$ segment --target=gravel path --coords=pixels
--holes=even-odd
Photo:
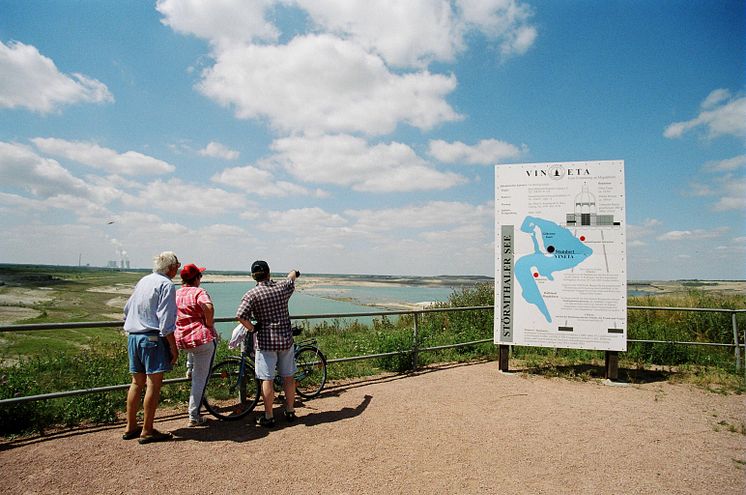
[[[299,407],[299,421],[292,425],[281,424],[271,431],[252,426],[249,421],[229,422],[209,421],[207,428],[185,428],[185,411],[161,412],[157,425],[176,434],[177,441],[143,446],[121,440],[123,425],[80,429],[0,444],[0,494],[66,494],[111,493],[216,494],[235,493],[412,494],[481,493],[524,494],[746,494],[746,404],[743,396],[715,394],[689,386],[660,382],[617,387],[595,380],[584,382],[498,372],[496,362],[440,367],[409,376],[382,377],[330,387],[324,395]]]

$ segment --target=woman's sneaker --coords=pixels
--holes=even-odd
[[[208,420],[204,417],[200,417],[195,420],[196,419],[190,419],[187,426],[190,427],[205,426]]]

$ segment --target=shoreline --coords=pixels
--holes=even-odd
[[[110,298],[102,303],[108,307],[99,313],[108,316],[124,305],[136,282],[135,273],[127,272],[120,277],[110,277],[109,283],[101,283],[97,279],[63,274],[40,272],[36,270],[4,272],[0,268],[0,324],[15,324],[41,316],[40,305],[66,300],[66,290],[58,287],[62,284],[72,282],[85,284],[84,292],[110,294]],[[441,276],[423,277],[348,275],[327,275],[311,274],[301,276],[297,282],[297,290],[319,298],[337,301],[350,301],[346,298],[323,294],[325,286],[377,288],[450,288],[457,290],[474,286],[479,283],[493,283],[493,278],[472,276]],[[693,280],[671,281],[641,280],[627,282],[628,297],[655,298],[663,296],[684,297],[692,290],[701,291],[711,295],[746,296],[746,281],[712,280]],[[392,310],[417,310],[433,305],[433,301],[410,302],[402,301],[355,301],[354,303],[362,306]],[[202,280],[206,283],[243,283],[253,286],[254,281],[249,274],[229,274],[206,271]],[[283,274],[277,274],[275,280],[285,279]],[[177,277],[174,281],[178,287],[180,281]]]

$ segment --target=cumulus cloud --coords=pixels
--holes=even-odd
[[[199,150],[198,154],[205,156],[224,159],[225,160],[236,160],[239,156],[239,152],[231,149],[222,144],[217,142],[212,141],[204,148]]]
[[[746,210],[746,177],[735,177],[727,176],[719,179],[718,196],[718,201],[713,205],[713,209],[717,211]]]
[[[657,237],[658,240],[667,241],[692,240],[714,239],[720,237],[731,229],[727,227],[718,227],[720,228],[707,229],[677,230],[669,231]]]
[[[19,187],[37,196],[48,197],[60,194],[69,194],[87,197],[92,196],[87,184],[79,178],[75,177],[55,160],[41,157],[25,146],[13,143],[0,142],[0,174],[3,178],[4,186]]]
[[[158,0],[157,9],[163,16],[162,22],[178,32],[197,36],[210,41],[213,64],[202,71],[196,88],[207,97],[233,111],[237,119],[266,119],[275,130],[285,133],[360,133],[377,136],[392,133],[401,122],[423,130],[463,118],[445,100],[455,88],[457,83],[454,74],[434,74],[427,70],[431,62],[451,62],[466,49],[465,38],[476,33],[497,44],[502,57],[524,53],[534,42],[537,30],[531,24],[532,10],[516,0],[386,0],[371,2],[364,0],[223,0],[216,2],[201,0]],[[272,20],[289,12],[300,14],[292,32],[282,34]],[[401,67],[410,71],[391,70]]]
[[[297,4],[307,11],[312,20],[323,29],[355,42],[369,51],[380,55],[388,64],[405,67],[423,67],[433,60],[452,61],[457,53],[464,49],[463,32],[465,27],[447,1],[439,0],[387,0],[376,2],[365,0],[296,0]]]
[[[329,213],[318,207],[309,208],[293,209],[285,211],[276,211],[268,212],[267,217],[267,221],[261,224],[262,229],[266,231],[281,232],[303,232],[309,229],[339,228],[344,226],[348,223],[346,219],[335,213]]]
[[[164,16],[161,21],[165,25],[182,34],[192,34],[198,37],[209,40],[218,46],[255,41],[275,41],[279,35],[279,29],[265,18],[267,9],[278,2],[274,0],[222,0],[218,1],[210,0],[157,0],[156,9]]]
[[[513,159],[527,152],[526,146],[518,147],[512,144],[494,139],[481,140],[481,141],[475,145],[471,146],[461,142],[457,141],[451,143],[441,140],[432,140],[429,144],[429,154],[438,160],[445,163],[460,163],[486,165],[493,165],[498,162],[508,159]]]
[[[0,41],[0,72],[3,76],[0,80],[0,108],[25,108],[42,114],[58,111],[62,106],[79,103],[106,103],[114,100],[106,85],[97,80],[78,73],[67,75],[60,72],[52,60],[44,56],[33,46],[17,42],[11,42],[7,45]]]
[[[533,44],[537,36],[537,29],[529,23],[534,13],[529,6],[513,0],[459,0],[457,4],[462,14],[463,19],[467,26],[473,26],[490,38],[500,40],[500,50],[503,56],[519,55],[525,53]]]
[[[433,61],[450,62],[466,48],[465,37],[477,33],[498,44],[502,57],[525,53],[533,44],[538,30],[531,24],[532,8],[515,0],[406,0],[381,0],[374,2],[363,0],[223,0],[219,2],[200,0],[158,0],[157,9],[164,17],[161,22],[178,32],[197,36],[209,40],[219,51],[232,45],[265,42],[276,42],[280,36],[279,28],[270,21],[278,8],[287,9],[296,8],[311,21],[311,25],[301,27],[300,32],[325,32],[353,42],[371,53],[378,54],[390,66],[423,68]]]
[[[227,237],[246,237],[250,234],[244,229],[235,225],[219,224],[214,224],[200,229],[200,233],[201,233],[208,237],[213,237],[219,239]]]
[[[746,167],[746,155],[740,155],[732,158],[706,163],[701,169],[713,175],[700,175],[697,181],[690,184],[689,194],[698,197],[712,197],[717,199],[711,206],[713,211],[720,212],[738,210],[746,210],[746,177],[739,173],[742,168]]]
[[[703,166],[703,170],[710,172],[725,172],[734,171],[741,168],[746,168],[746,155],[740,155],[732,158],[709,162]]]
[[[635,247],[644,246],[648,244],[649,240],[655,237],[657,229],[663,224],[659,219],[651,218],[647,218],[640,225],[632,224],[628,224],[626,230],[626,238],[628,246]]]
[[[128,151],[124,153],[119,153],[111,149],[100,146],[94,143],[75,141],[70,141],[54,138],[35,138],[31,140],[37,148],[45,153],[65,158],[99,169],[118,174],[131,175],[152,175],[169,173],[175,171],[175,166],[161,160],[133,151]]]
[[[164,211],[179,212],[184,213],[184,202],[187,202],[190,214],[201,215],[211,215],[244,208],[248,203],[243,194],[231,193],[218,188],[209,188],[199,185],[186,183],[179,179],[172,179],[168,181],[157,180],[148,184],[135,196],[126,196],[122,198],[123,202],[129,206],[153,208]]]
[[[379,209],[347,210],[345,215],[355,219],[354,229],[371,232],[380,232],[401,229],[425,229],[438,226],[452,225],[481,224],[485,222],[492,222],[494,218],[494,210],[491,204],[473,205],[461,202],[432,201],[421,205],[411,205],[406,207]]]
[[[214,65],[203,72],[198,88],[205,95],[222,105],[233,109],[236,117],[241,119],[266,118],[276,128],[285,132],[358,132],[376,135],[393,132],[400,121],[424,130],[444,122],[455,121],[461,118],[444,99],[456,86],[456,77],[433,74],[426,71],[398,74],[390,71],[380,57],[368,53],[358,45],[327,35],[298,36],[287,44],[278,46],[238,45],[220,52]]]
[[[258,229],[271,234],[290,235],[293,240],[292,244],[296,249],[311,248],[323,248],[327,253],[329,249],[343,249],[347,243],[353,240],[359,240],[363,237],[360,232],[355,233],[348,226],[349,220],[336,213],[331,213],[317,207],[293,209],[285,211],[270,211],[261,215],[261,221],[257,222]]]
[[[746,97],[733,97],[727,89],[717,89],[710,93],[701,105],[701,113],[696,117],[688,121],[676,122],[669,125],[664,132],[664,136],[672,139],[682,137],[685,133],[698,128],[705,128],[707,138],[715,138],[721,136],[727,136],[746,137]]]
[[[457,174],[438,171],[416,154],[412,148],[404,144],[394,142],[371,145],[363,139],[347,135],[328,135],[315,138],[297,137],[278,139],[271,145],[276,154],[273,158],[284,167],[293,176],[303,181],[352,187],[355,191],[376,192],[402,192],[420,190],[443,190],[465,182],[465,178]]]
[[[228,186],[241,189],[251,196],[256,195],[262,197],[283,197],[293,195],[310,195],[318,197],[326,197],[326,193],[318,189],[314,191],[308,189],[302,186],[286,181],[276,180],[271,172],[253,166],[247,165],[247,166],[228,168],[214,175],[211,179],[214,182]]]

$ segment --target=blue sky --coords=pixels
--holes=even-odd
[[[278,271],[296,268],[307,273],[428,274],[494,274],[494,165],[504,163],[624,159],[626,170],[628,269],[630,279],[746,279],[746,15],[743,1],[688,1],[334,0],[162,0],[157,2],[0,0],[0,230],[0,262],[104,266],[109,260],[128,259],[134,267],[150,267],[152,255],[170,248],[182,258],[218,270],[243,270],[260,257]]]

